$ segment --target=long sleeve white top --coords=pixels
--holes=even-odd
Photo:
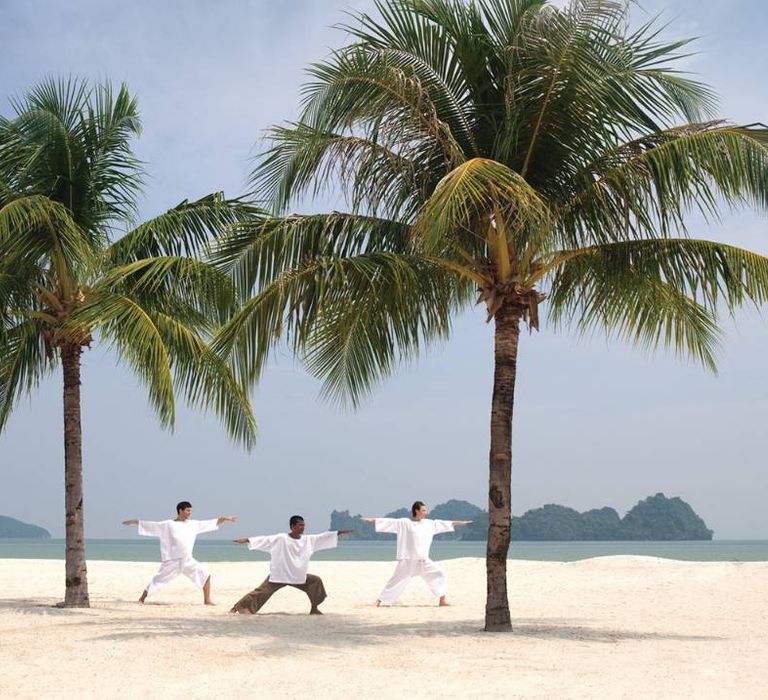
[[[142,536],[152,536],[160,538],[161,561],[192,558],[192,552],[197,535],[206,532],[218,530],[218,519],[200,520],[188,519],[184,521],[168,520],[158,522],[141,520],[138,521],[138,534]]]
[[[307,572],[310,558],[314,552],[325,549],[335,548],[338,543],[338,534],[335,530],[313,535],[303,535],[296,539],[286,533],[248,538],[248,549],[264,551],[270,554],[270,570],[269,581],[276,583],[301,584],[306,582]]]
[[[455,530],[452,521],[442,520],[434,520],[426,518],[419,521],[408,518],[376,518],[375,523],[376,532],[392,533],[397,535],[396,560],[417,560],[424,561],[429,559],[429,552],[434,535]]]

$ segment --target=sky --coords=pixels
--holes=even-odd
[[[174,433],[162,432],[148,405],[144,390],[104,347],[84,352],[82,393],[86,536],[93,539],[131,536],[120,520],[173,518],[176,501],[191,500],[196,517],[239,514],[241,518],[222,535],[250,535],[284,530],[290,514],[303,513],[312,532],[326,529],[333,508],[375,516],[420,499],[434,504],[456,497],[486,507],[489,415],[492,374],[492,329],[479,308],[457,319],[452,338],[387,380],[356,413],[343,412],[319,399],[319,386],[287,353],[279,354],[252,395],[261,436],[250,455],[230,443],[215,417],[180,408]],[[609,505],[622,515],[640,499],[659,492],[687,500],[721,539],[768,538],[768,432],[765,427],[768,410],[768,322],[752,309],[722,320],[724,335],[716,376],[689,362],[659,353],[649,356],[619,343],[555,333],[548,327],[521,339],[514,423],[512,497],[514,514],[552,502],[582,510]],[[141,204],[141,217],[151,217],[183,201],[221,190],[233,196],[244,192],[252,158],[259,152],[265,128],[295,117],[305,67],[345,43],[345,33],[332,28],[349,8],[371,8],[369,0],[134,0],[128,3],[111,0],[4,0],[0,32],[0,114],[11,115],[9,100],[48,75],[72,75],[127,84],[138,97],[145,131],[135,146],[150,175]],[[763,44],[768,8],[761,0],[646,0],[632,12],[637,22],[661,12],[668,37],[699,37],[684,66],[720,93],[720,115],[736,123],[768,122],[768,55]],[[18,407],[0,438],[0,513],[48,528],[55,538],[63,536],[63,443],[60,375],[54,375]],[[735,243],[768,255],[768,228],[765,214],[725,211],[720,223],[708,226],[692,215],[689,227],[694,236]],[[304,211],[323,211],[327,202],[304,203]]]

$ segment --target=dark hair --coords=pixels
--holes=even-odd
[[[293,529],[294,525],[300,521],[304,521],[303,517],[299,515],[292,515],[289,521],[289,526]]]
[[[424,502],[420,501],[415,501],[412,506],[411,509],[412,517],[415,517],[416,513],[420,510],[420,508],[426,505]]]
[[[181,511],[187,508],[191,508],[192,506],[191,502],[186,501],[182,501],[177,504],[176,508],[177,514]]]

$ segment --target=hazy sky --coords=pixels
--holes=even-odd
[[[126,537],[120,519],[172,517],[177,500],[190,499],[198,516],[238,513],[242,520],[222,534],[247,535],[283,529],[290,513],[304,513],[311,530],[324,529],[333,507],[376,515],[420,498],[434,504],[455,496],[486,506],[489,403],[492,373],[492,330],[478,310],[457,321],[453,338],[389,380],[357,414],[342,413],[317,399],[319,385],[286,355],[273,365],[253,397],[261,438],[251,455],[229,444],[216,418],[180,409],[175,434],[161,432],[135,379],[99,348],[84,353],[83,404],[86,533],[88,537]],[[552,501],[580,509],[611,505],[622,514],[641,498],[659,491],[684,498],[703,516],[718,538],[768,538],[767,323],[752,310],[723,321],[725,333],[717,377],[694,365],[661,355],[650,357],[616,343],[553,334],[545,325],[540,333],[522,337],[514,431],[513,509],[516,514]],[[345,42],[344,33],[332,29],[345,8],[371,6],[364,0],[85,1],[4,0],[0,37],[0,114],[10,114],[9,100],[45,76],[67,74],[127,83],[138,96],[145,131],[136,148],[151,174],[141,212],[147,218],[181,201],[218,190],[239,195],[265,127],[294,116],[304,67]],[[700,36],[687,66],[721,93],[721,116],[737,122],[768,122],[766,27],[768,10],[762,0],[647,0],[642,7],[671,21],[669,37]],[[56,536],[63,536],[63,449],[60,376],[56,375],[20,405],[0,439],[0,513],[45,526]],[[691,219],[693,235],[734,242],[768,254],[766,218],[737,211],[712,228]]]

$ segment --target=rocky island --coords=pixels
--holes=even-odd
[[[662,492],[638,502],[622,519],[614,508],[606,507],[581,512],[558,504],[548,504],[512,518],[512,539],[519,541],[620,541],[635,540],[658,541],[712,540],[713,532],[687,502],[678,497],[667,498]],[[470,541],[486,540],[488,524],[488,512],[466,501],[452,500],[432,507],[429,518],[454,520],[471,519],[473,523],[437,538]],[[330,529],[355,529],[352,539],[367,540],[389,539],[391,535],[376,533],[372,524],[363,522],[359,516],[346,511],[332,511]],[[407,517],[410,513],[406,507],[387,513],[385,517]]]
[[[0,515],[0,538],[37,539],[50,539],[51,535],[46,529],[35,525],[26,523],[10,517]]]

